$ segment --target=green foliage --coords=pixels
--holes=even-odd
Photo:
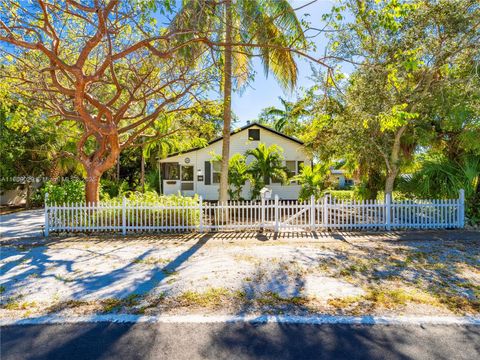
[[[251,156],[253,157],[253,161],[251,162],[249,172],[251,176],[252,188],[252,199],[258,198],[260,191],[264,186],[269,184],[271,180],[284,184],[286,184],[288,180],[288,175],[287,170],[283,164],[284,157],[283,156],[283,150],[275,144],[268,147],[263,143],[259,143],[257,148],[249,150],[245,153],[246,157]]]
[[[119,181],[107,179],[101,179],[101,192],[100,196],[102,200],[104,200],[120,196],[122,196],[129,188],[128,182],[124,180]]]
[[[465,189],[466,209],[467,217],[472,224],[480,222],[480,157],[474,156],[467,156],[455,161],[450,160],[442,156],[437,156],[429,158],[422,162],[420,169],[408,180],[401,183],[401,187],[404,191],[421,198],[458,198],[460,189]]]
[[[139,226],[155,226],[157,227],[177,225],[188,226],[197,226],[199,223],[198,197],[184,197],[179,194],[166,196],[157,194],[156,192],[148,191],[144,193],[132,191],[128,191],[124,194],[127,201],[127,208],[126,219],[127,225],[132,224]],[[58,218],[64,217],[81,228],[86,221],[91,227],[93,223],[104,226],[118,226],[119,217],[119,213],[124,200],[124,196],[119,196],[114,198],[102,200],[100,207],[80,212],[74,210],[68,211],[63,211],[56,214]],[[143,205],[153,205],[149,208],[145,208],[140,211],[137,207]],[[81,202],[84,202],[84,198],[80,198]],[[178,209],[171,208],[178,205]],[[60,202],[59,205],[64,203]]]
[[[250,61],[255,56],[260,58],[266,73],[272,73],[284,88],[293,88],[297,81],[297,67],[294,55],[288,48],[293,48],[304,51],[309,45],[305,36],[303,27],[289,1],[285,0],[272,1],[268,0],[251,1],[247,0],[231,2],[233,19],[232,38],[234,43],[247,43],[254,46],[233,45],[233,65],[232,74],[239,88],[253,78]],[[225,3],[213,4],[209,1],[202,0],[200,1],[186,1],[182,3],[182,7],[172,22],[171,27],[182,29],[189,28],[194,28],[196,32],[188,33],[181,37],[180,41],[187,41],[202,34],[213,41],[218,41],[218,36],[224,38],[226,30],[225,19]],[[205,44],[197,43],[197,47],[185,48],[182,54],[193,62],[201,58],[196,56],[200,51],[207,48]],[[224,64],[224,51],[219,51],[213,54],[217,59],[217,64]],[[208,55],[212,55],[209,50]]]
[[[328,192],[331,196],[331,197],[336,199],[339,200],[349,201],[354,200],[360,200],[354,190],[329,190]]]
[[[281,104],[282,102],[283,109],[272,107],[265,108],[259,116],[259,122],[272,127],[277,131],[284,133],[291,136],[299,133],[303,127],[301,120],[307,113],[303,102],[294,103],[287,101],[280,97],[279,97]]]
[[[302,187],[299,194],[299,200],[304,201],[309,200],[312,195],[317,199],[323,196],[325,190],[332,185],[330,176],[331,174],[330,168],[330,164],[326,163],[320,163],[313,166],[313,168],[310,166],[303,166],[299,174],[294,177],[290,180],[298,182]]]
[[[229,172],[228,176],[229,188],[229,195],[231,200],[240,200],[243,187],[247,181],[251,179],[251,175],[249,167],[246,162],[246,156],[239,154],[234,154],[229,161]]]
[[[77,203],[83,203],[85,199],[85,182],[81,180],[66,180],[58,184],[55,184],[50,181],[47,181],[39,192],[37,198],[45,199],[45,194],[49,193],[47,203],[50,205],[56,204]]]
[[[180,193],[176,195],[160,195],[154,191],[138,192],[140,191],[127,191],[121,196],[116,197],[108,200],[107,203],[121,203],[124,197],[131,203],[153,204],[166,205],[170,205],[172,206],[184,204],[185,205],[194,205],[198,203],[198,196],[190,197],[182,196]]]
[[[406,125],[408,125],[411,120],[418,118],[419,114],[417,113],[411,113],[404,110],[409,106],[405,102],[404,104],[392,106],[389,112],[383,112],[378,115],[380,126],[381,131],[394,130],[399,127]]]
[[[160,177],[158,169],[154,168],[146,173],[145,178],[145,188],[154,191],[160,192]]]
[[[378,191],[388,186],[403,173],[409,173],[419,164],[415,154],[441,152],[450,160],[458,161],[464,152],[480,154],[478,146],[480,97],[480,78],[478,74],[478,53],[480,6],[477,0],[451,1],[428,1],[416,0],[404,2],[394,0],[376,1],[342,0],[324,20],[333,23],[331,35],[331,55],[358,63],[346,82],[330,74],[314,74],[316,84],[304,96],[310,116],[303,138],[321,160],[344,159],[362,181],[362,188],[356,189],[363,198],[375,198]],[[335,20],[338,14],[342,15],[341,20]]]

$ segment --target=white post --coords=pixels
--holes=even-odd
[[[125,197],[123,197],[122,210],[122,234],[125,235],[126,235],[126,209],[126,201],[127,201]]]
[[[328,200],[328,195],[324,195],[323,200],[323,222],[323,228],[325,231],[328,227],[328,206],[327,208]]]
[[[311,231],[314,231],[315,229],[315,198],[313,194],[310,199],[310,227]]]
[[[459,228],[463,228],[465,224],[465,194],[464,189],[460,189],[462,190],[459,190],[459,207],[458,226]]]
[[[203,233],[204,229],[203,222],[203,199],[201,195],[199,198],[199,209],[200,215],[199,222],[199,232],[202,233]]]
[[[277,233],[279,230],[279,198],[277,193],[275,196],[275,207],[274,211],[275,221],[275,226],[274,231]]]
[[[385,226],[387,231],[390,231],[391,229],[391,193],[386,193],[385,196]]]
[[[262,232],[265,224],[265,200],[263,195],[262,193],[261,200],[261,226]]]
[[[45,224],[44,231],[45,237],[48,237],[49,235],[49,216],[48,211],[49,213],[48,204],[48,193],[46,193],[45,196],[44,212],[45,220]]]

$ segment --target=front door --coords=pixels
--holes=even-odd
[[[181,184],[180,188],[182,195],[189,196],[193,196],[195,192],[194,191],[194,166],[192,165],[182,165],[181,168]]]

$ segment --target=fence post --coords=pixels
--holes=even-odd
[[[122,208],[122,234],[125,235],[126,235],[126,230],[127,232],[126,225],[126,203],[127,201],[125,197],[123,197]]]
[[[323,198],[323,208],[322,217],[323,217],[322,221],[323,229],[326,230],[327,230],[328,226],[328,196],[326,193]]]
[[[261,198],[261,227],[262,231],[263,231],[265,224],[265,199],[263,195]]]
[[[459,209],[458,224],[459,228],[463,228],[465,224],[465,194],[464,189],[460,189],[459,192]]]
[[[48,237],[49,235],[49,216],[48,211],[49,213],[48,204],[48,193],[45,194],[44,214],[45,218],[44,223],[45,221],[44,233],[45,237]]]
[[[390,231],[391,229],[391,193],[386,193],[385,196],[385,226],[387,231]]]
[[[279,230],[279,198],[277,193],[275,196],[275,207],[274,212],[275,224],[274,231],[277,233]]]
[[[314,231],[315,229],[315,198],[313,194],[310,198],[310,227],[311,231]]]
[[[199,232],[202,233],[203,233],[204,229],[203,220],[203,200],[202,196],[199,196],[199,214],[200,212],[199,219]]]

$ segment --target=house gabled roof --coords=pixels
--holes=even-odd
[[[271,132],[284,138],[288,139],[301,145],[304,145],[304,142],[296,138],[282,133],[271,128],[256,122],[252,122],[244,126],[234,130],[230,134],[231,136],[255,126],[259,127],[263,129]],[[222,140],[223,136],[215,139],[211,141],[205,146],[201,146],[190,149],[185,151],[181,151],[168,155],[166,158],[174,157],[175,156],[188,153],[202,149],[212,144]]]

